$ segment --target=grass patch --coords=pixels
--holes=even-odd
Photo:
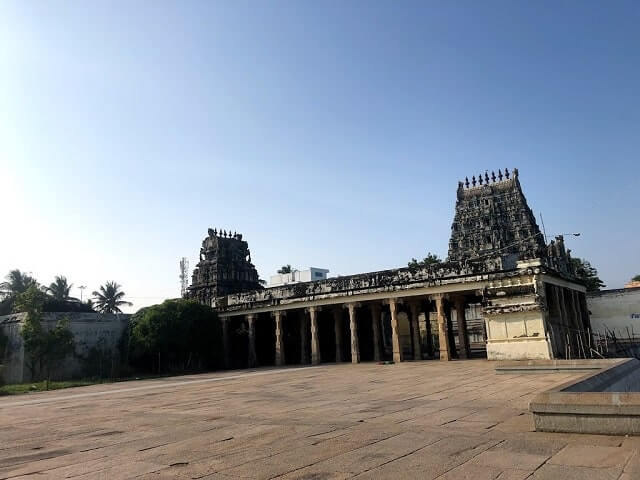
[[[32,392],[44,391],[47,389],[45,380],[40,382],[33,382],[17,384],[11,384],[0,386],[0,395],[11,395],[22,394]],[[69,381],[53,381],[49,382],[49,390],[54,390],[74,387],[91,385],[99,382],[87,380],[71,380]]]
[[[98,384],[112,383],[133,381],[157,379],[175,376],[193,375],[211,372],[202,372],[179,372],[163,374],[143,374],[127,377],[106,379],[94,378],[87,378],[79,380],[57,381],[50,381],[48,390],[53,390],[93,385]],[[47,391],[46,381],[40,381],[38,382],[31,382],[15,384],[0,385],[0,396],[23,394],[33,392]]]

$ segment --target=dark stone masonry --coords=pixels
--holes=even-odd
[[[191,285],[188,290],[188,297],[196,299],[201,303],[210,304],[215,298],[239,292],[262,289],[258,274],[251,260],[248,243],[242,239],[242,234],[228,232],[224,230],[209,229],[207,237],[203,240],[198,264],[193,272]]]

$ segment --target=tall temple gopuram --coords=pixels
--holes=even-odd
[[[469,357],[471,353],[466,318],[471,309],[482,309],[487,359],[543,359],[576,357],[588,342],[590,323],[585,294],[587,288],[575,277],[571,268],[570,251],[566,249],[561,235],[547,245],[521,188],[518,169],[480,174],[458,183],[457,198],[447,260],[433,265],[401,268],[267,288],[260,287],[257,273],[250,261],[248,246],[241,236],[211,231],[203,243],[200,259],[188,295],[214,307],[222,320],[226,362],[234,367],[349,361],[353,362],[437,358],[444,360]]]

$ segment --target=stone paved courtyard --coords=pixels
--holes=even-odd
[[[536,479],[640,479],[640,438],[534,433],[527,405],[533,394],[576,376],[561,374],[494,374],[493,363],[479,360],[442,363],[435,361],[392,365],[348,364],[288,369],[260,369],[93,386],[0,399],[0,478],[197,478],[228,479],[243,478],[372,479],[393,478],[501,480]]]

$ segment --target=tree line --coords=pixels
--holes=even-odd
[[[54,281],[47,286],[41,284],[32,276],[17,269],[13,269],[7,275],[4,282],[0,283],[0,315],[5,315],[15,311],[15,302],[19,295],[25,293],[31,286],[44,294],[42,307],[44,312],[89,312],[112,313],[122,313],[120,307],[133,305],[124,299],[125,295],[118,283],[114,281],[108,281],[97,290],[92,292],[93,297],[83,302],[69,294],[73,285],[69,283],[66,277],[61,275],[55,277]]]

